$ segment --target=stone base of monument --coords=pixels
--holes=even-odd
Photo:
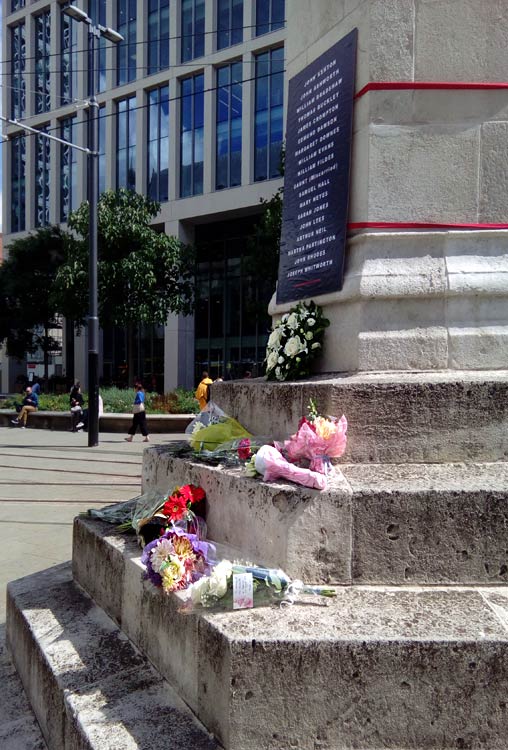
[[[311,395],[321,411],[347,415],[352,437],[340,473],[325,492],[248,478],[240,471],[174,458],[165,446],[153,446],[144,453],[143,488],[168,489],[190,481],[206,489],[209,536],[259,563],[283,567],[293,578],[337,584],[337,598],[229,613],[183,614],[179,595],[165,596],[143,579],[137,542],[96,520],[75,520],[72,573],[63,566],[9,585],[7,640],[50,749],[126,750],[133,748],[256,750],[380,750],[465,748],[505,750],[508,733],[508,501],[508,465],[505,461],[508,377],[437,375],[322,378],[296,384],[232,383],[215,389],[220,404],[255,432],[267,432],[269,414],[277,414],[279,434],[293,431]]]
[[[508,593],[501,587],[340,586],[336,600],[199,616],[180,613],[178,595],[166,597],[142,580],[138,548],[133,540],[116,535],[105,523],[78,519],[75,526],[74,581],[66,565],[9,585],[8,642],[50,748],[166,748],[225,748],[229,750],[302,749],[473,747],[500,750],[506,747],[508,671]],[[209,738],[200,722],[219,739]]]

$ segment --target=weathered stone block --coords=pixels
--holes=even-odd
[[[328,378],[324,376],[294,383],[270,383],[262,381],[221,383],[214,391],[214,398],[227,413],[238,418],[253,434],[270,435],[278,439],[295,432],[300,416],[306,412],[310,397],[314,399],[320,412],[339,416],[344,413],[348,420],[348,443],[343,462],[380,463],[478,461],[503,461],[508,455],[508,375],[506,371],[477,373],[461,371],[433,373],[366,373]]]
[[[8,588],[7,637],[10,651],[50,750],[125,750],[140,747],[170,750],[220,750],[219,745],[211,738],[170,686],[118,629],[110,618],[72,581],[69,566],[65,564],[10,584]],[[87,583],[94,577],[89,573]]]
[[[416,5],[415,65],[414,74],[415,80],[480,81],[506,81],[506,48],[508,37],[508,20],[503,2],[480,2],[474,0],[420,0]]]
[[[281,567],[292,577],[317,582],[350,582],[351,534],[351,491],[341,474],[332,480],[328,489],[322,492],[285,483],[264,483],[249,479],[239,470],[226,470],[222,467],[211,467],[174,458],[160,446],[145,450],[143,464],[143,490],[154,489],[166,492],[172,487],[190,482],[203,487],[210,501],[207,505],[208,536],[213,540],[239,549],[245,557],[270,566]]]
[[[414,126],[378,125],[372,124],[370,128],[369,159],[369,221],[409,222],[475,222],[478,214],[478,162],[480,139],[480,127],[472,126],[465,128],[456,125],[426,126]]]
[[[480,210],[479,221],[487,223],[506,223],[508,214],[508,121],[483,123],[481,130],[480,195]]]
[[[444,736],[448,744],[485,750],[503,750],[508,723],[504,697],[508,684],[508,598],[506,587],[493,589],[435,588],[415,589],[359,586],[338,589],[337,599],[322,607],[318,602],[281,608],[262,608],[243,612],[208,614],[175,620],[179,598],[152,591],[150,595],[159,600],[159,615],[155,620],[147,613],[138,615],[144,645],[163,639],[157,647],[164,656],[163,675],[168,667],[178,689],[208,728],[219,736],[227,750],[287,750],[293,743],[303,750],[315,750],[317,738],[322,750],[345,750],[350,747],[423,748],[438,747]],[[195,658],[188,663],[197,687],[188,696],[180,663],[181,631],[187,631],[194,644]],[[90,534],[98,522],[85,522]],[[150,657],[158,667],[156,652],[152,646]],[[253,721],[253,716],[262,716],[264,721]],[[147,598],[139,606],[147,608]]]

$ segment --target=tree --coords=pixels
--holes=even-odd
[[[7,258],[0,266],[0,298],[2,302],[0,309],[0,341],[6,348],[7,354],[23,360],[27,353],[34,353],[38,348],[42,349],[44,356],[45,379],[48,379],[48,361],[50,352],[59,350],[61,344],[50,333],[52,329],[60,328],[58,307],[49,293],[57,274],[58,268],[68,254],[68,244],[73,240],[58,227],[52,226],[39,229],[35,232],[14,241],[9,245]]]
[[[132,330],[132,325],[138,323],[166,324],[169,313],[189,314],[193,312],[195,261],[193,249],[174,238],[155,230],[149,223],[159,214],[160,205],[144,196],[124,189],[103,192],[98,202],[98,286],[99,318],[101,326],[122,325]],[[69,217],[69,227],[83,239],[77,240],[57,275],[54,293],[61,309],[75,320],[83,322],[88,306],[88,243],[89,207],[87,201]]]

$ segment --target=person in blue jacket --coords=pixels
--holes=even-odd
[[[29,385],[26,389],[26,394],[22,402],[22,407],[18,418],[11,420],[12,424],[19,425],[23,430],[26,426],[29,413],[34,412],[38,409],[39,402],[37,394],[32,392],[32,389]]]
[[[133,417],[132,424],[128,432],[128,437],[124,438],[128,442],[132,442],[138,426],[139,426],[141,433],[144,437],[144,442],[148,442],[149,439],[146,422],[145,399],[145,393],[141,383],[137,382],[135,386],[136,393],[133,405]]]

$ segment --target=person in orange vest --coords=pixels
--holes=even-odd
[[[200,410],[203,411],[207,404],[210,399],[210,390],[209,386],[214,382],[210,379],[207,371],[203,371],[202,375],[202,379],[197,388],[195,392],[195,398],[199,401]]]

